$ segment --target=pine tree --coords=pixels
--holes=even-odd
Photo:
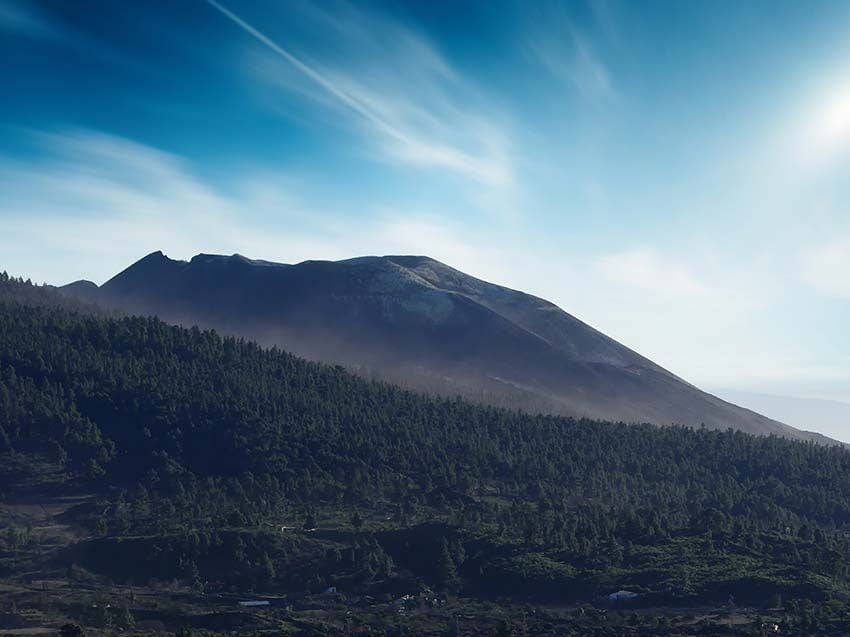
[[[437,563],[437,580],[439,585],[447,590],[455,590],[459,584],[459,580],[455,563],[453,559],[450,551],[448,542],[444,539],[442,545],[439,557]]]
[[[274,565],[267,552],[264,551],[260,559],[260,565],[262,578],[265,583],[269,583],[275,579],[276,573]]]

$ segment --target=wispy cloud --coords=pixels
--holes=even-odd
[[[400,253],[426,254],[471,270],[478,275],[498,278],[504,274],[502,254],[473,246],[458,229],[426,210],[410,208],[360,210],[356,223],[329,210],[305,207],[284,179],[269,180],[257,175],[234,179],[215,187],[197,175],[185,159],[135,141],[88,130],[35,134],[43,153],[35,160],[24,162],[0,157],[0,181],[5,184],[0,209],[4,230],[0,235],[0,252],[5,258],[0,267],[14,269],[14,263],[31,263],[24,274],[37,280],[60,284],[76,278],[91,278],[101,282],[147,252],[161,250],[176,258],[186,258],[200,252],[236,253],[283,262],[296,262],[309,259],[342,259],[360,255]]]
[[[127,139],[86,131],[75,131],[70,133],[42,135],[39,140],[46,154],[38,161],[24,164],[4,162],[0,167],[3,181],[12,185],[6,192],[1,213],[8,231],[0,240],[0,250],[14,264],[18,251],[38,250],[41,259],[31,273],[33,277],[55,282],[56,272],[67,272],[69,276],[104,277],[119,270],[142,252],[162,249],[180,253],[205,244],[218,248],[231,247],[236,251],[268,243],[262,233],[246,231],[244,223],[240,224],[234,204],[194,177],[179,158]]]
[[[47,16],[32,3],[19,0],[0,0],[0,31],[4,30],[28,36],[34,38],[44,39],[56,37],[59,33],[56,27]]]
[[[401,25],[382,17],[379,24],[368,24],[379,19],[351,8],[346,10],[344,19],[312,9],[311,17],[322,21],[326,33],[333,35],[335,48],[348,53],[343,60],[314,61],[275,40],[216,0],[207,0],[209,4],[305,78],[321,91],[319,97],[349,114],[377,141],[378,150],[390,160],[444,169],[488,188],[506,191],[515,186],[509,142],[504,130],[487,116],[471,110],[478,99],[473,99],[472,89],[424,38]],[[295,77],[265,64],[261,68],[263,80],[295,90],[304,90]]]
[[[602,256],[598,262],[598,268],[605,277],[614,282],[658,294],[685,297],[704,296],[712,293],[710,287],[698,279],[690,269],[677,261],[665,258],[650,249],[636,249],[621,253]]]
[[[536,19],[528,28],[526,47],[529,54],[555,77],[564,82],[587,99],[602,99],[614,97],[617,93],[609,70],[604,62],[594,38],[587,29],[582,29],[570,15],[568,6],[560,4],[541,4]],[[600,22],[601,38],[613,38],[612,20],[599,20],[599,16],[608,13],[596,11],[592,13]]]
[[[591,258],[588,269],[574,285],[579,286],[574,307],[589,307],[581,313],[591,318],[594,326],[693,382],[712,384],[723,378],[763,378],[772,373],[795,377],[806,361],[804,356],[786,343],[778,344],[771,335],[770,310],[775,306],[769,272],[716,259],[711,253],[694,250],[695,254],[686,257],[679,250],[649,244]],[[771,366],[781,360],[785,365],[778,371]]]

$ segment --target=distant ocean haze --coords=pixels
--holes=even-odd
[[[840,441],[850,443],[850,403],[837,400],[788,396],[731,389],[717,389],[714,393],[724,399],[738,404],[795,427],[809,430],[813,430]]]

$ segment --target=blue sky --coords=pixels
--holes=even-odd
[[[850,5],[844,2],[431,2],[392,3],[151,1],[139,3],[0,0],[0,178],[0,269],[56,284],[86,277],[99,283],[153,249],[181,259],[199,252],[235,253],[284,262],[374,254],[425,253],[477,276],[549,298],[568,311],[699,385],[850,400]]]

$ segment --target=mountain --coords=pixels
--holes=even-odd
[[[740,429],[747,432],[827,441],[820,435],[798,430],[704,392],[544,300],[474,278],[426,256],[364,257],[335,262],[311,261],[291,265],[231,256],[199,254],[186,263],[155,251],[98,287],[82,281],[63,288],[64,293],[135,314],[154,315],[174,324],[196,325],[255,340],[265,345],[275,345],[308,358],[351,366],[366,375],[373,375],[424,390],[451,395],[460,394],[477,401],[531,411],[608,420]]]
[[[445,635],[451,618],[464,615],[464,635],[582,635],[587,637],[758,634],[769,612],[781,613],[792,635],[847,635],[850,539],[850,452],[845,448],[740,433],[602,422],[523,413],[421,394],[361,378],[345,370],[207,331],[171,326],[156,318],[85,312],[78,301],[0,273],[0,585],[9,601],[0,617],[5,630],[56,635],[68,620],[86,625],[86,634],[230,635],[250,632],[260,634],[376,634],[371,630],[343,630],[366,612],[362,626],[385,628],[410,620],[410,635]],[[617,591],[637,592],[640,620],[624,623],[632,612],[622,608],[608,620],[594,602]],[[731,606],[736,618],[754,618],[736,632],[704,622],[692,630],[701,608]],[[522,631],[499,631],[494,618],[523,615]],[[829,630],[812,623],[816,602],[830,605]],[[239,608],[240,599],[266,600],[287,610]],[[450,602],[421,604],[423,594]]]
[[[794,397],[728,389],[719,389],[716,393],[725,399],[742,405],[799,428],[817,427],[821,431],[838,440],[850,441],[850,404],[836,400]]]

